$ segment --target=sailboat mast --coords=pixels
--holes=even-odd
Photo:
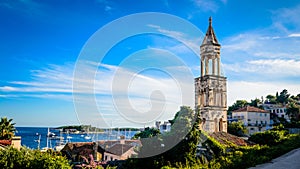
[[[50,130],[48,126],[48,131],[46,137],[46,148],[48,148],[49,144],[47,143],[49,142],[48,138],[49,140]]]

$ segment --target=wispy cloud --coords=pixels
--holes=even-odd
[[[292,8],[283,8],[273,11],[272,12],[272,20],[273,22],[271,26],[272,29],[277,29],[277,31],[281,31],[287,33],[287,34],[292,32],[296,30],[297,31],[299,31],[300,25],[299,19],[300,11],[300,5],[298,5]]]
[[[0,96],[2,99],[13,98],[32,98],[55,99],[60,99],[72,101],[72,94],[79,93],[76,102],[80,101],[87,108],[89,103],[86,102],[90,100],[85,100],[85,95],[95,95],[98,109],[102,116],[108,119],[119,119],[120,123],[125,123],[128,119],[120,117],[120,113],[132,118],[131,121],[135,121],[147,123],[152,120],[156,120],[161,117],[163,121],[172,117],[177,110],[179,105],[186,105],[193,106],[193,91],[193,77],[188,81],[185,76],[181,79],[177,79],[181,77],[165,77],[154,76],[148,73],[146,74],[134,72],[127,68],[111,65],[100,64],[94,80],[94,89],[90,91],[90,82],[83,79],[78,79],[81,85],[79,89],[72,89],[74,65],[70,63],[63,65],[51,65],[42,69],[32,71],[32,81],[15,81],[9,82],[5,85],[0,87]],[[83,71],[86,73],[92,70],[91,68],[98,63],[89,62]],[[97,113],[84,117],[84,122],[92,121]],[[171,67],[166,67],[166,70],[180,71],[185,69],[175,69]],[[158,105],[164,105],[162,110]],[[134,112],[143,115],[135,115]],[[184,84],[179,85],[179,81]],[[185,91],[189,90],[190,94]],[[95,93],[88,93],[91,91]],[[186,76],[186,74],[181,75]]]
[[[287,36],[289,37],[300,37],[300,33],[293,33],[289,35]]]
[[[287,89],[289,93],[293,94],[294,95],[300,93],[299,88],[299,84],[282,82],[277,82],[259,81],[253,82],[249,81],[248,82],[246,78],[245,80],[237,81],[233,81],[235,80],[228,81],[228,105],[232,105],[236,100],[241,100],[241,99],[249,101],[252,99],[264,97],[270,94],[274,95],[277,92],[279,92],[283,90],[283,89]]]
[[[112,10],[112,7],[108,6],[105,6],[104,10],[107,12],[108,11]]]
[[[231,72],[230,71],[234,72],[239,73],[241,77],[245,76],[247,74],[246,78],[254,77],[258,80],[264,80],[264,79],[269,81],[270,79],[277,80],[284,78],[295,79],[294,82],[299,83],[299,81],[297,82],[296,79],[300,79],[300,61],[292,60],[271,59],[269,60],[255,60],[247,61],[243,63],[235,64],[224,64],[224,66],[227,72]]]
[[[0,7],[3,7],[12,10],[20,12],[30,16],[35,15],[39,15],[44,12],[43,11],[41,8],[43,7],[43,4],[41,3],[37,3],[36,1],[30,0],[18,0],[14,1],[1,1],[0,3]]]
[[[205,12],[209,11],[212,12],[217,12],[220,6],[220,5],[228,3],[227,2],[227,0],[214,1],[204,0],[192,0],[192,1],[198,9],[199,9]]]

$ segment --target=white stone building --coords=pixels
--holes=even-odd
[[[254,107],[250,106],[246,106],[246,107],[233,111],[232,112],[232,117],[233,119],[237,119],[243,123],[247,128],[248,130],[248,134],[252,135],[253,134],[257,132],[261,132],[266,130],[270,128],[270,112]]]
[[[203,41],[200,47],[201,63],[201,74],[199,78],[195,78],[195,107],[200,110],[200,114],[202,121],[200,128],[205,131],[210,132],[217,132],[222,131],[227,132],[227,85],[226,87],[227,79],[222,75],[221,71],[220,50],[221,46],[218,42],[212,26],[212,20],[210,16],[209,21],[209,26]]]
[[[271,113],[275,114],[279,117],[286,119],[288,121],[290,121],[290,119],[288,115],[286,114],[287,110],[286,106],[284,106],[280,104],[262,104],[262,106],[264,109],[265,110],[270,112]]]
[[[162,121],[156,121],[156,128],[160,130],[161,133],[169,132],[171,129],[171,123],[167,121],[166,121],[163,123],[160,122]]]

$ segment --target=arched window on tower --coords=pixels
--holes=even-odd
[[[223,131],[223,119],[221,118],[219,122],[219,131]]]

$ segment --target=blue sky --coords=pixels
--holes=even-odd
[[[232,104],[236,99],[244,99],[248,100],[271,94],[286,88],[291,94],[300,94],[300,20],[300,2],[295,0],[285,1],[273,1],[269,0],[259,1],[248,0],[244,1],[224,0],[214,1],[200,0],[170,1],[166,0],[150,1],[133,1],[121,0],[117,1],[99,0],[82,1],[78,0],[68,1],[0,0],[0,72],[0,116],[7,116],[14,119],[18,126],[56,126],[69,124],[92,123],[96,126],[136,126],[153,125],[155,120],[165,120],[171,118],[182,104],[193,106],[193,100],[189,100],[190,92],[193,88],[192,78],[199,76],[199,57],[191,50],[196,50],[201,43],[204,34],[196,34],[183,25],[164,22],[163,18],[157,18],[157,22],[161,21],[160,25],[147,24],[147,18],[143,18],[135,23],[145,22],[147,27],[162,34],[140,34],[122,40],[109,50],[102,60],[89,61],[83,66],[84,71],[96,70],[93,82],[96,87],[92,89],[95,95],[95,103],[97,111],[93,110],[89,99],[85,100],[86,86],[80,81],[83,86],[82,91],[75,91],[73,87],[75,66],[80,63],[78,59],[91,37],[95,37],[97,30],[119,18],[137,13],[148,12],[156,12],[174,15],[194,25],[201,31],[205,33],[208,25],[208,17],[212,16],[214,29],[218,39],[222,46],[221,55],[223,66],[223,72],[228,79],[228,105]],[[112,33],[97,41],[97,45],[100,49],[112,38],[117,34],[125,33],[135,28],[134,24],[111,28]],[[132,108],[138,112],[143,112],[136,115]],[[98,120],[99,113],[103,120]],[[183,87],[189,91],[184,92]],[[127,103],[132,105],[129,109]]]

